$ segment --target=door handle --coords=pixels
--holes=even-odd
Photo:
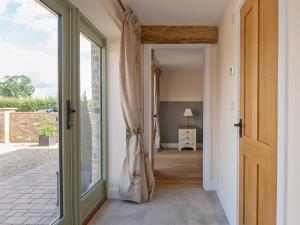
[[[239,128],[239,137],[242,138],[243,132],[243,127],[242,118],[241,120],[240,118],[239,123],[234,124],[235,127]]]
[[[70,129],[73,123],[72,118],[72,113],[74,113],[77,111],[71,108],[71,101],[69,100],[66,101],[67,115],[67,129]]]

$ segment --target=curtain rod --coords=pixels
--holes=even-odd
[[[123,11],[125,11],[125,7],[121,0],[117,0]]]

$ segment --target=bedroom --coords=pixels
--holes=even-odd
[[[205,62],[205,53],[202,49],[192,48],[162,48],[152,50],[153,97],[153,106],[154,113],[153,123],[154,143],[154,168],[157,185],[162,187],[183,188],[181,187],[194,188],[198,188],[202,187],[203,181],[203,109],[203,82]]]

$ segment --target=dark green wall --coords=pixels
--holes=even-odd
[[[178,126],[183,126],[187,125],[187,119],[183,116],[186,108],[191,108],[193,113],[194,117],[190,119],[190,126],[193,126],[197,128],[197,143],[203,143],[203,102],[172,102],[160,101],[160,117],[161,139],[161,143],[178,143]]]

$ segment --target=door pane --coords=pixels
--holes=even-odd
[[[0,8],[0,105],[0,224],[50,224],[62,216],[59,179],[60,173],[60,136],[61,132],[59,106],[59,60],[58,42],[60,16],[36,1],[1,1]]]
[[[80,132],[81,144],[80,148],[81,150],[81,195],[83,195],[91,189],[101,178],[101,48],[81,33],[80,38],[80,118],[81,128]]]

